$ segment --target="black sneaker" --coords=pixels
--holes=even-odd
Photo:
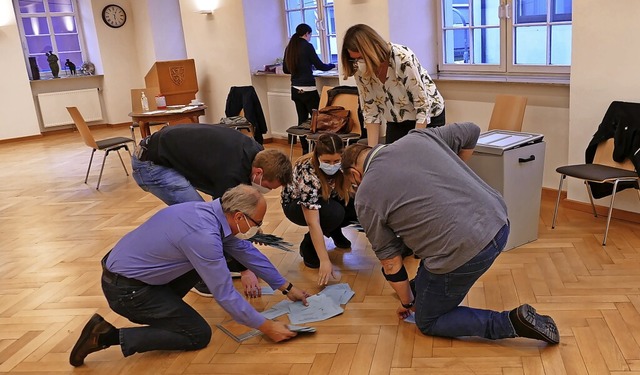
[[[518,336],[540,340],[552,344],[558,344],[560,339],[556,324],[550,316],[542,315],[538,314],[534,308],[527,304],[523,304],[509,313],[509,317],[514,328]]]
[[[191,291],[200,295],[204,297],[209,297],[209,298],[213,297],[212,293],[211,293],[206,285],[203,281],[198,281],[191,290]]]
[[[307,267],[316,269],[320,267],[320,262],[314,247],[309,232],[304,237],[304,238],[300,245],[300,254],[303,258],[303,262]]]
[[[107,322],[98,314],[94,314],[84,327],[78,340],[71,351],[69,361],[72,366],[77,367],[83,365],[85,357],[89,354],[109,347],[109,345],[101,344],[99,338],[104,335],[109,333],[111,330],[115,330],[114,326]]]
[[[351,243],[349,239],[346,238],[342,232],[341,228],[338,228],[338,229],[331,233],[331,237],[334,242],[335,246],[338,248],[342,248],[347,249],[351,247]]]

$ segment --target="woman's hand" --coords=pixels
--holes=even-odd
[[[321,261],[318,273],[318,285],[327,285],[330,277],[335,278],[333,267],[332,263],[329,261]]]
[[[249,270],[244,271],[240,272],[241,276],[241,282],[243,286],[245,296],[250,298],[254,298],[261,297],[261,292],[262,290],[258,282],[258,278],[253,272]]]

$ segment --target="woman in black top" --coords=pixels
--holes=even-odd
[[[298,117],[298,125],[300,125],[309,119],[313,109],[318,109],[320,99],[316,86],[315,79],[312,72],[314,68],[318,70],[327,71],[335,68],[335,64],[324,64],[317,55],[313,46],[309,41],[311,37],[312,30],[310,26],[306,24],[301,24],[296,27],[296,32],[291,37],[284,54],[283,72],[291,75],[291,99],[295,104]],[[304,155],[308,152],[308,143],[306,139],[302,139],[301,144]]]

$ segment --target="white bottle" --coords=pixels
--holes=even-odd
[[[142,109],[144,112],[149,111],[149,108],[148,99],[145,94],[146,93],[142,92],[141,97],[141,101]]]

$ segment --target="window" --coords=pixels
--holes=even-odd
[[[572,0],[509,0],[501,5],[501,0],[439,0],[441,15],[440,19],[441,43],[439,48],[440,64],[440,71],[456,71],[510,73],[569,73],[571,62],[571,38]]]
[[[338,57],[334,13],[333,0],[285,0],[285,5],[288,34],[290,36],[294,34],[297,26],[302,23],[308,24],[312,29],[312,34],[310,42],[315,48],[316,52],[324,62],[328,62],[337,63]]]
[[[78,19],[77,8],[75,0],[15,0],[14,5],[22,40],[26,61],[34,60],[42,76],[50,76],[51,71],[46,54],[51,51],[58,56],[61,71],[65,69],[65,61],[68,59],[76,65],[79,71],[83,63],[83,42],[78,27]]]

